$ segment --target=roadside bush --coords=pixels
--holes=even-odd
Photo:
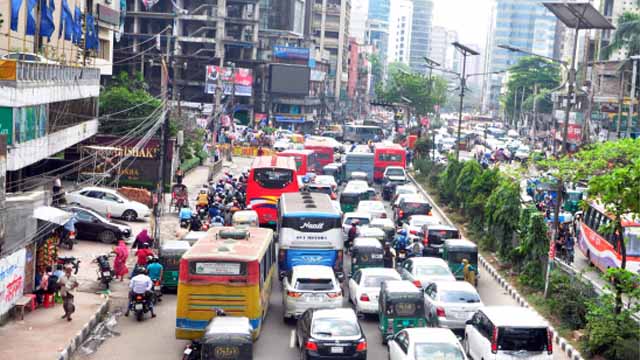
[[[488,230],[488,235],[493,237],[495,246],[491,250],[496,251],[499,257],[504,260],[508,260],[513,248],[514,233],[519,222],[520,210],[520,197],[519,184],[509,179],[503,179],[500,184],[491,194],[486,201],[485,212]]]
[[[586,325],[586,315],[588,311],[588,301],[597,297],[590,286],[574,278],[559,270],[553,270],[550,276],[548,304],[558,318],[572,330],[584,329]]]
[[[536,290],[540,290],[544,289],[545,271],[547,263],[549,241],[546,235],[546,226],[543,215],[537,212],[530,215],[528,228],[526,233],[522,236],[518,245],[514,250],[514,255],[512,259],[516,268],[521,270],[519,277],[520,282]]]
[[[463,166],[463,163],[458,161],[453,158],[449,158],[448,164],[443,172],[439,175],[438,184],[439,195],[441,200],[453,208],[457,208],[459,203],[459,198],[456,192],[456,182],[461,170]]]

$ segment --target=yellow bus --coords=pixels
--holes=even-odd
[[[182,257],[180,263],[176,317],[176,338],[191,340],[200,338],[203,334],[206,326],[215,315],[216,309],[223,309],[228,316],[243,316],[248,317],[253,328],[254,339],[258,336],[267,313],[272,286],[272,278],[276,263],[275,247],[272,230],[265,228],[251,228],[240,230],[229,227],[217,227],[209,230],[207,235],[197,241]]]

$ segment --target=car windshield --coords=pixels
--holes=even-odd
[[[377,275],[373,276],[369,276],[364,279],[364,287],[370,288],[380,288],[383,281],[392,280],[397,280],[398,278],[393,276],[387,275]]]
[[[395,168],[391,169],[387,169],[386,171],[386,175],[389,176],[404,176],[405,174],[403,169]]]
[[[299,290],[312,291],[325,291],[333,289],[333,283],[332,279],[322,278],[316,278],[312,279],[308,278],[298,278],[295,285],[295,289]]]
[[[498,333],[498,349],[506,351],[526,351],[539,352],[546,350],[547,342],[547,328],[524,328],[500,327]]]
[[[359,221],[359,225],[368,225],[369,223],[369,219],[367,218],[362,218],[352,217],[354,218],[349,218],[345,219],[345,224],[350,225],[355,221]]]
[[[360,328],[355,320],[339,318],[318,318],[313,321],[311,332],[312,336],[320,338],[325,337],[348,336],[356,336],[360,335]]]
[[[446,290],[441,292],[440,292],[439,296],[441,301],[448,303],[479,303],[480,299],[477,293],[461,290]]]
[[[425,276],[445,276],[450,274],[449,269],[438,265],[417,265],[414,270],[415,275],[420,277]]]
[[[456,345],[448,343],[416,343],[415,346],[415,360],[464,360],[464,356],[461,351]]]

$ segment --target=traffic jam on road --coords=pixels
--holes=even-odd
[[[368,141],[368,145],[341,145],[322,137],[308,136],[309,149],[304,144],[293,144],[281,154],[255,157],[244,180],[246,204],[233,210],[229,226],[196,229],[183,237],[192,245],[173,256],[179,265],[171,276],[177,289],[175,338],[191,341],[184,351],[184,359],[237,358],[264,358],[341,359],[468,359],[483,359],[516,356],[520,358],[553,359],[552,333],[544,319],[529,309],[511,305],[485,289],[491,280],[479,274],[477,247],[446,221],[407,175],[407,151],[398,144]],[[319,163],[318,153],[331,157],[329,162]],[[241,221],[239,214],[243,214],[254,221]],[[279,142],[287,145],[286,137]]]

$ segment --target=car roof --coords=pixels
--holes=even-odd
[[[480,309],[491,321],[496,327],[547,327],[548,325],[546,321],[541,316],[530,309],[518,306],[488,306],[480,308]]]
[[[473,292],[477,293],[476,288],[467,281],[436,281],[431,284],[435,284],[438,289],[451,290],[461,290]]]
[[[327,266],[317,265],[299,265],[293,267],[293,273],[298,277],[310,276],[316,278],[321,277],[325,277],[329,275],[333,278],[334,276],[333,269]]]
[[[431,230],[454,230],[458,231],[458,229],[456,227],[448,225],[442,224],[436,224],[432,225],[429,225],[428,229]]]
[[[394,226],[392,220],[388,218],[376,218],[371,221],[370,225],[377,225],[375,224],[382,225],[390,225]]]
[[[370,236],[373,235],[373,237],[378,236],[385,235],[384,230],[374,227],[368,227],[368,226],[360,229],[360,234],[364,237]],[[363,235],[366,234],[368,235]]]
[[[401,280],[401,276],[399,274],[395,269],[389,268],[379,268],[375,267],[373,268],[365,268],[359,269],[361,272],[363,276],[387,275],[392,275],[397,276],[398,280]]]
[[[404,171],[404,168],[400,166],[387,166],[385,169],[385,171],[391,169],[400,169]]]
[[[389,280],[383,282],[383,286],[387,289],[394,292],[418,293],[422,292],[414,284],[406,280]]]
[[[354,243],[353,246],[370,247],[374,247],[382,249],[382,245],[381,245],[379,240],[375,238],[367,237],[359,237],[354,239]]]
[[[322,318],[333,318],[338,317],[351,319],[357,321],[357,317],[353,309],[349,308],[321,308],[313,311],[313,319]]]
[[[431,257],[413,257],[411,259],[414,264],[423,265],[432,265],[430,264],[438,265],[442,265],[448,267],[447,263],[442,259],[441,258]]]
[[[424,203],[428,203],[427,199],[418,194],[406,194],[406,197],[403,198],[405,202]]]
[[[87,186],[89,187],[84,187],[80,189],[76,190],[76,192],[93,191],[99,191],[115,193],[116,191],[116,190],[108,188]]]
[[[414,342],[419,343],[446,343],[459,344],[459,341],[455,334],[449,329],[443,328],[430,328],[425,327],[421,328],[406,328],[402,331],[406,331],[409,336],[410,341],[415,340]]]
[[[384,208],[384,204],[382,201],[376,200],[361,200],[359,203],[359,207],[361,204],[368,205],[382,205]]]

